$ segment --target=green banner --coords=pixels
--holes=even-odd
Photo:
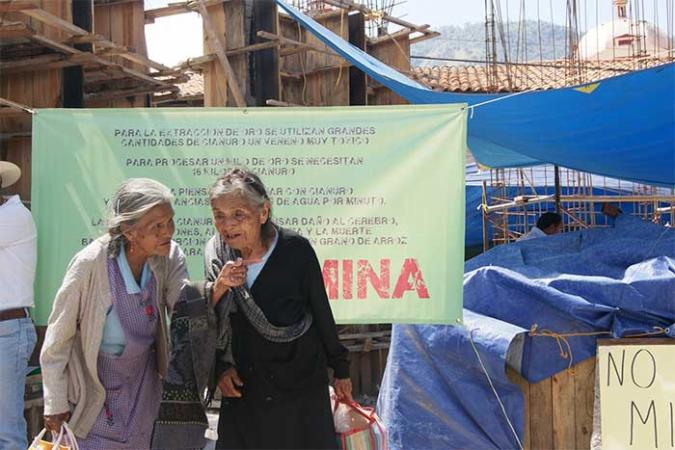
[[[466,110],[463,105],[425,105],[415,106],[303,108],[105,109],[87,110],[53,109],[38,110],[33,119],[32,209],[37,224],[39,257],[36,290],[36,323],[46,324],[51,304],[71,257],[92,239],[104,233],[107,202],[120,182],[129,177],[154,177],[171,188],[175,196],[175,239],[186,253],[191,278],[200,279],[203,273],[201,253],[213,231],[207,189],[224,170],[241,165],[258,173],[270,191],[273,219],[281,226],[296,230],[311,241],[322,265],[327,292],[338,323],[455,323],[461,319],[464,234],[464,156],[466,145]]]

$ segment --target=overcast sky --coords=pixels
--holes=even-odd
[[[201,19],[195,12],[158,19],[155,24],[146,25],[146,33],[149,57],[170,66],[191,57],[203,55]],[[483,22],[485,17],[484,0],[408,0],[394,7],[394,15],[417,24],[428,24],[435,28],[445,25],[462,25],[466,23]],[[579,25],[583,31],[594,27],[596,23],[602,23],[612,18],[612,0],[578,0],[580,10],[579,17]],[[525,17],[536,20],[538,6],[540,19],[563,24],[566,20],[565,6],[568,0],[525,0]],[[515,21],[519,19],[520,2],[513,0],[500,0],[502,17]],[[145,10],[164,6],[170,1],[174,2],[177,0],[145,0]],[[667,0],[656,0],[656,5],[660,7],[659,20],[661,27],[665,29],[665,12]],[[643,2],[647,20],[654,22],[654,0]]]

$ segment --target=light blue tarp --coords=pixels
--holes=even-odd
[[[550,163],[578,170],[656,185],[675,186],[675,63],[610,78],[588,85],[582,91],[576,87],[516,94],[458,94],[432,91],[407,77],[347,42],[295,8],[277,0],[280,7],[337,53],[373,78],[412,103],[467,103],[471,105],[483,105],[474,108],[468,124],[468,146],[477,160],[488,167],[513,167]]]
[[[517,448],[517,443],[490,388],[468,341],[468,330],[472,330],[473,339],[515,429],[522,438],[523,408],[520,393],[504,374],[507,363],[532,383],[539,381],[569,367],[571,359],[562,357],[556,339],[528,335],[532,327],[557,333],[609,333],[601,336],[568,337],[572,364],[594,356],[597,337],[619,337],[667,329],[669,337],[675,337],[675,229],[652,224],[624,215],[610,228],[597,228],[499,246],[465,263],[464,285],[465,327],[425,325],[394,325],[388,362],[378,402],[378,409],[388,427],[393,450],[473,448],[478,449]]]

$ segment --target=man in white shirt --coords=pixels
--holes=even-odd
[[[526,234],[517,239],[518,241],[522,241],[561,233],[563,228],[563,223],[562,218],[559,214],[551,212],[546,212],[539,217],[535,226]]]
[[[26,425],[23,414],[25,382],[28,361],[36,343],[36,335],[34,326],[27,309],[34,306],[34,296],[33,287],[37,258],[37,235],[35,225],[30,212],[23,204],[18,195],[8,196],[1,195],[4,189],[19,180],[21,172],[17,165],[4,161],[0,161],[0,405],[0,450],[9,450],[24,449],[28,447]]]

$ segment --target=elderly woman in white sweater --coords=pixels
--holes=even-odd
[[[172,239],[174,231],[172,195],[169,189],[157,181],[142,178],[128,180],[121,184],[110,202],[111,213],[107,233],[76,254],[69,266],[53,304],[41,356],[44,389],[45,421],[47,428],[57,432],[64,421],[68,421],[76,436],[82,449],[149,449],[153,425],[161,397],[161,376],[166,372],[168,356],[166,315],[178,300],[180,290],[187,278],[184,254]]]

